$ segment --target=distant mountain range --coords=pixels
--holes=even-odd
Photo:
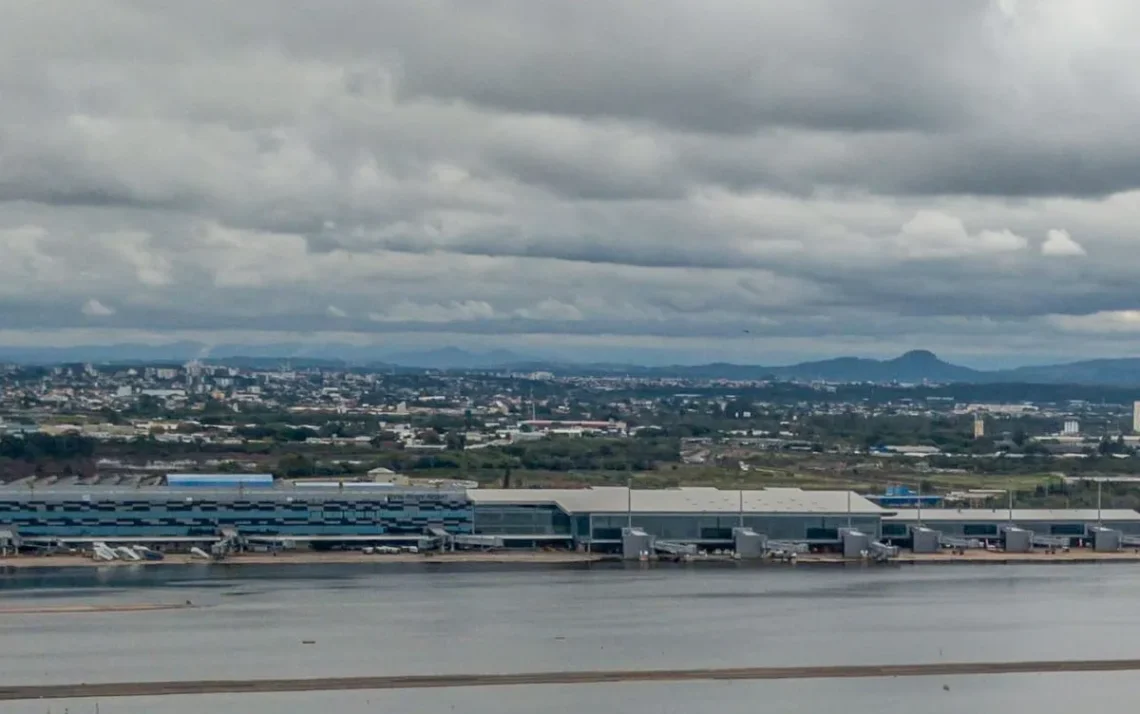
[[[515,369],[530,371],[545,370],[561,373],[567,372],[598,375],[621,374],[649,377],[681,377],[699,379],[764,380],[850,382],[983,382],[1000,381],[999,372],[986,372],[944,362],[930,351],[916,350],[893,359],[881,360],[865,358],[845,357],[780,366],[767,366],[720,363],[650,367],[622,364],[555,364],[544,362],[529,362],[510,365]],[[1137,360],[1136,380],[1140,383],[1140,360]]]
[[[895,358],[883,360],[851,357],[845,357],[780,366],[748,366],[727,363],[659,368],[633,368],[637,374],[712,379],[770,379],[792,381],[903,383],[962,383],[985,384],[1008,383],[1043,384],[1077,384],[1111,386],[1140,386],[1140,358],[1102,359],[1051,365],[1018,367],[1013,369],[979,370],[946,362],[928,350],[914,350]]]
[[[156,346],[131,344],[58,348],[0,348],[0,362],[27,364],[53,364],[82,362],[127,364],[150,363],[182,363],[195,358],[251,367],[276,367],[288,362],[295,367],[315,366],[362,367],[399,369],[549,371],[559,374],[616,375],[710,379],[852,382],[888,382],[1076,384],[1115,386],[1140,386],[1140,358],[1100,359],[1060,364],[996,370],[977,370],[944,361],[928,350],[914,350],[889,360],[847,357],[778,366],[768,366],[721,363],[651,367],[631,364],[555,361],[505,350],[473,352],[453,347],[416,351],[388,351],[375,347],[329,344],[317,346],[282,344],[256,346],[242,345],[206,345],[190,341]]]

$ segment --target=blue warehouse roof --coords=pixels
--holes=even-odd
[[[166,483],[173,487],[197,487],[201,486],[214,487],[224,486],[269,487],[274,486],[274,479],[272,474],[252,474],[240,473],[218,474],[166,474]]]

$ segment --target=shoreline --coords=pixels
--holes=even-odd
[[[527,551],[516,553],[441,553],[428,555],[407,553],[391,554],[365,554],[358,552],[330,552],[326,553],[306,552],[280,553],[276,555],[257,553],[232,554],[219,561],[207,560],[186,554],[169,554],[161,561],[102,561],[79,555],[51,556],[25,556],[0,558],[0,570],[13,569],[92,567],[101,568],[184,566],[192,565],[218,567],[257,565],[368,565],[405,563],[428,564],[515,564],[542,565],[578,565],[613,560],[603,555],[569,552],[540,552]]]
[[[384,565],[388,564],[457,565],[587,566],[595,564],[657,565],[684,566],[794,567],[803,566],[890,567],[942,565],[991,565],[1140,563],[1140,553],[1132,551],[1101,553],[1083,550],[1064,553],[1011,553],[988,551],[967,551],[965,555],[935,554],[904,554],[887,562],[878,562],[849,559],[829,554],[804,554],[793,563],[770,560],[736,560],[728,556],[707,556],[685,561],[664,558],[647,562],[623,561],[619,556],[561,551],[482,552],[371,554],[356,552],[286,552],[275,555],[262,553],[233,554],[220,561],[205,560],[186,554],[168,554],[162,561],[101,561],[78,555],[0,557],[0,572],[52,568],[128,568],[196,565],[214,567],[324,565]]]
[[[1098,552],[1087,550],[1073,550],[1069,552],[1047,553],[1042,552],[1008,553],[1001,551],[968,550],[962,556],[945,553],[905,553],[883,563],[870,563],[877,565],[897,566],[952,565],[973,565],[1064,564],[1131,563],[1140,563],[1140,553],[1132,551]],[[808,555],[799,557],[799,563],[806,564],[852,565],[864,562],[828,555]]]

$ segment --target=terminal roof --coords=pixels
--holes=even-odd
[[[886,511],[853,491],[807,491],[797,488],[769,488],[758,490],[724,490],[708,487],[690,487],[648,490],[630,490],[624,487],[595,487],[582,489],[473,489],[467,492],[476,505],[552,504],[569,513],[624,513],[630,509],[639,513],[737,513],[743,499],[743,510],[748,513],[846,513],[882,515]]]
[[[987,509],[968,509],[932,508],[921,510],[921,519],[924,523],[973,521],[984,522],[1009,521],[1009,510],[1001,508]],[[1013,520],[1017,522],[1032,521],[1045,521],[1054,522],[1071,521],[1094,522],[1098,520],[1098,513],[1096,509],[1015,509],[1013,511]],[[1126,509],[1104,509],[1100,512],[1099,519],[1103,521],[1121,521],[1140,522],[1140,512]],[[919,514],[918,509],[896,509],[893,515],[886,516],[884,520],[891,521],[917,522]]]

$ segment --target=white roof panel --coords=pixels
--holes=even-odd
[[[569,513],[625,513],[629,508],[639,513],[735,513],[740,510],[743,497],[743,510],[748,513],[846,513],[849,507],[854,514],[883,514],[883,509],[854,492],[842,491],[807,491],[796,488],[774,488],[740,491],[701,487],[631,491],[624,487],[596,487],[580,489],[475,489],[468,491],[468,496],[476,505],[537,504],[552,504]]]
[[[944,522],[965,521],[992,522],[1005,522],[1009,520],[1009,510],[1001,508],[989,509],[969,509],[931,508],[921,510],[921,518],[924,523],[940,521]],[[1013,521],[1039,521],[1062,522],[1071,521],[1094,522],[1098,520],[1098,513],[1096,509],[1020,509],[1014,508],[1013,513]],[[1100,520],[1108,522],[1130,521],[1135,522],[1140,521],[1140,512],[1126,509],[1103,509],[1100,513]],[[884,520],[891,521],[916,522],[918,518],[918,509],[894,509],[894,516],[886,516]]]

